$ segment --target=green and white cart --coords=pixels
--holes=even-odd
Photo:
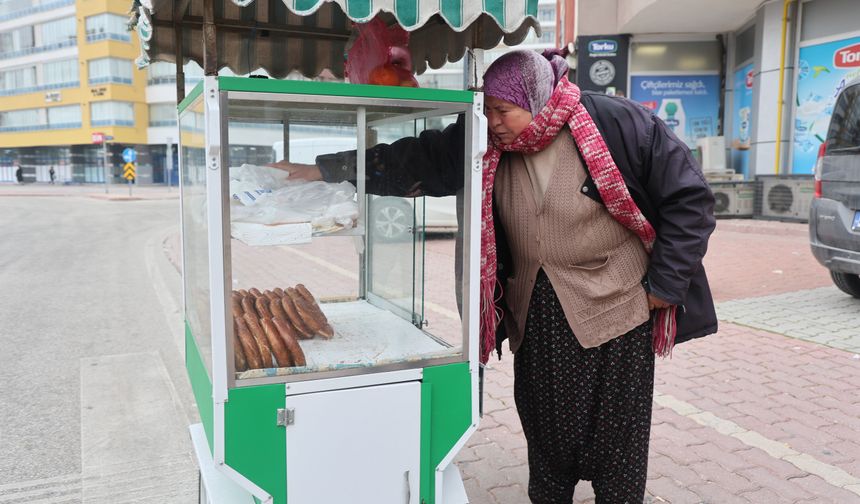
[[[183,268],[187,367],[203,424],[192,428],[201,467],[217,469],[202,471],[202,496],[212,502],[221,502],[211,488],[222,474],[259,501],[296,504],[339,503],[467,503],[454,457],[478,425],[478,298],[481,158],[487,141],[481,93],[228,77],[208,77],[179,105]],[[349,198],[357,213],[345,227],[300,223],[259,225],[242,221],[249,208],[232,195],[248,167],[241,166],[231,145],[249,129],[282,135],[286,158],[322,155],[351,142],[355,146],[356,194]],[[427,198],[378,197],[365,191],[365,150],[377,143],[412,137],[429,127],[439,128],[456,120],[463,116],[466,151],[463,159],[464,203],[461,216],[463,274],[459,280],[454,274],[453,240],[429,240],[423,230]],[[255,288],[262,292],[303,284],[314,294],[334,331],[333,338],[300,340],[306,365],[237,371],[231,293]],[[377,207],[394,208],[399,203],[412,231],[394,240],[368,218]],[[281,199],[284,188],[260,195],[254,209],[271,199],[276,206],[259,212],[283,210],[295,201],[304,204],[301,191],[321,191],[319,184],[341,190],[343,185],[318,182],[286,187],[293,194]],[[462,289],[462,310],[458,310],[455,294],[458,280]],[[263,240],[253,232],[266,227]]]

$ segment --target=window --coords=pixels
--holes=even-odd
[[[133,103],[128,102],[110,101],[102,101],[100,102],[92,102],[90,107],[91,117],[91,124],[94,126],[116,125],[121,126],[134,126],[134,108]]]
[[[129,42],[130,38],[127,18],[116,14],[105,13],[86,18],[86,26],[87,42],[92,42],[109,39],[114,40]]]
[[[539,5],[538,9],[537,16],[538,21],[543,22],[554,22],[556,18],[556,5]]]
[[[555,30],[551,29],[543,28],[542,30],[542,34],[539,40],[541,44],[555,44]]]
[[[157,61],[150,63],[147,69],[148,75],[148,84],[151,85],[168,83],[172,83],[176,81],[175,67],[174,63]]]
[[[44,87],[67,87],[72,85],[76,86],[79,82],[78,61],[75,59],[63,60],[55,61],[43,64],[42,69],[42,83]]]
[[[77,128],[81,127],[82,122],[80,105],[72,105],[68,106],[64,106],[52,107],[47,109],[48,123],[48,127],[52,129],[67,128]]]
[[[111,82],[115,83],[128,84],[132,84],[132,61],[118,58],[101,58],[88,61],[88,66],[89,70],[88,81],[90,85]]]
[[[851,154],[856,155],[860,150],[860,85],[854,85],[844,89],[839,96],[834,108],[827,136],[827,154]]]
[[[149,125],[153,127],[164,126],[177,126],[177,114],[176,105],[171,103],[163,103],[161,104],[153,104],[149,106]]]
[[[19,68],[11,70],[0,72],[0,94],[14,94],[23,90],[31,89],[36,86],[36,69],[34,65],[29,67]]]
[[[71,42],[76,40],[76,20],[73,16],[44,23],[40,25],[41,35],[41,42],[40,46],[58,46],[70,45]]]
[[[18,52],[23,52],[34,47],[33,26],[26,26],[5,32],[0,33],[0,55],[11,57],[16,56]]]
[[[26,109],[19,110],[0,112],[0,132],[11,131],[26,131],[44,129],[45,125],[43,109]]]

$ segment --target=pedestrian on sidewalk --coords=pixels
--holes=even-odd
[[[19,163],[17,166],[15,173],[16,179],[18,184],[23,184],[23,172],[22,168]]]
[[[56,173],[53,166],[51,166],[49,170],[50,184],[52,184],[52,186],[55,182],[55,177]]]
[[[642,503],[645,493],[654,379],[654,355],[669,355],[675,342],[716,332],[716,316],[701,262],[714,227],[713,196],[687,147],[651,112],[625,98],[582,92],[567,79],[568,66],[560,54],[516,51],[498,58],[484,75],[484,93],[491,140],[485,160],[484,198],[493,200],[495,213],[484,212],[482,291],[484,299],[493,299],[493,284],[502,286],[502,328],[514,353],[515,400],[528,445],[529,495],[534,503],[570,503],[578,480],[591,480],[598,503]],[[499,312],[485,309],[492,319]]]

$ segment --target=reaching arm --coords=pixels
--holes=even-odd
[[[366,189],[368,193],[380,195],[412,196],[445,196],[454,194],[463,186],[464,143],[463,118],[461,114],[456,122],[441,130],[426,130],[417,137],[407,137],[388,144],[379,144],[366,150]],[[272,165],[290,171],[290,177],[308,180],[324,180],[329,182],[356,181],[356,150],[318,156],[315,166],[282,162]]]

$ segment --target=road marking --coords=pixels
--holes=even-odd
[[[333,264],[317,256],[298,250],[293,247],[284,247],[283,249],[288,252],[319,265],[333,272],[354,280],[358,281],[358,275],[351,271]],[[424,306],[429,310],[437,313],[447,318],[460,321],[460,316],[458,312],[448,309],[433,302],[424,300]],[[392,293],[386,293],[384,290],[380,293],[388,295]]]
[[[820,477],[828,483],[856,494],[860,496],[860,479],[835,466],[822,462],[809,454],[796,451],[788,444],[772,440],[755,431],[747,430],[734,422],[719,417],[709,412],[701,410],[693,405],[667,394],[663,394],[654,390],[654,402],[704,426],[709,427],[724,435],[733,437],[750,447],[761,449],[773,457],[788,462],[803,471]]]

